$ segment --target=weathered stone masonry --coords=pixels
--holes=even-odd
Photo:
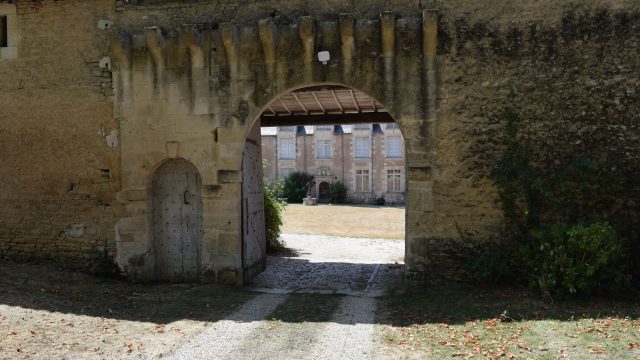
[[[425,10],[413,2],[396,2],[392,7],[378,1],[310,3],[301,1],[265,2],[145,2],[140,5],[123,5],[108,1],[17,1],[19,29],[22,37],[16,60],[0,62],[0,201],[0,256],[6,259],[44,258],[90,269],[96,258],[113,258],[132,278],[153,279],[152,198],[151,183],[155,170],[169,158],[184,158],[194,164],[202,177],[203,227],[201,274],[202,280],[239,283],[242,279],[241,166],[245,141],[263,108],[282,91],[329,82],[361,89],[385,104],[402,130],[406,141],[408,201],[407,214],[407,272],[447,278],[461,278],[461,250],[500,240],[502,213],[489,174],[504,147],[502,111],[509,105],[517,110],[536,142],[540,161],[562,161],[590,146],[624,158],[631,169],[638,164],[638,49],[639,5],[584,0],[579,6],[564,2],[500,1],[478,4],[466,1],[428,2]],[[314,60],[316,51],[329,50],[333,59],[325,67]],[[98,26],[101,20],[111,21],[112,26]]]

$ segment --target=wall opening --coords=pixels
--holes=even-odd
[[[288,187],[295,173],[304,173],[307,184],[301,184],[302,198],[284,190],[279,197],[286,202],[282,240],[288,248],[286,253],[268,257],[266,271],[249,283],[261,287],[290,288],[353,292],[368,292],[382,276],[404,276],[404,256],[406,185],[406,174],[404,142],[400,129],[381,103],[364,92],[341,85],[318,85],[285,92],[268,103],[259,117],[262,175],[267,183],[288,182]],[[340,186],[346,188],[346,198],[337,201],[331,192]],[[244,217],[243,223],[251,223],[251,219]]]

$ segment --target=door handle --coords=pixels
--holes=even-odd
[[[184,204],[186,205],[190,204],[189,201],[189,195],[190,195],[188,190],[185,190],[183,194],[183,196]]]

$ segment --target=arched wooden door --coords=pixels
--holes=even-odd
[[[175,282],[193,282],[198,280],[199,276],[200,251],[203,233],[202,218],[201,177],[194,165],[183,159],[176,159],[165,162],[156,172],[153,181],[153,225],[155,260],[155,274],[157,280]]]
[[[319,194],[319,201],[324,202],[329,202],[330,198],[330,186],[328,182],[321,182],[319,185],[319,190],[318,188]]]

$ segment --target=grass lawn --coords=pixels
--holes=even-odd
[[[353,205],[328,205],[306,206],[299,204],[288,204],[284,211],[284,220],[283,233],[325,235],[345,237],[362,237],[373,238],[404,239],[405,223],[405,208],[397,207],[359,206]]]
[[[640,359],[640,307],[637,300],[619,301],[595,299],[547,304],[540,300],[523,288],[491,289],[448,289],[438,288],[415,294],[391,295],[383,300],[378,320],[383,342],[395,358],[431,358],[436,359],[457,357],[464,358],[548,359]]]

